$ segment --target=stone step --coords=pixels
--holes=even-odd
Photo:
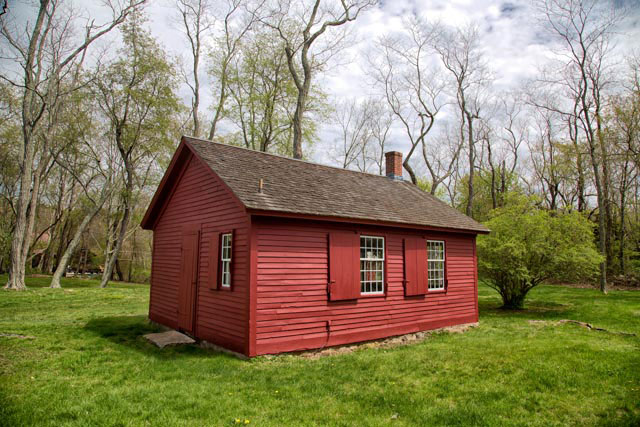
[[[191,344],[195,343],[195,340],[188,336],[184,334],[174,330],[169,330],[169,331],[157,333],[148,334],[144,335],[145,338],[160,348],[184,344]]]

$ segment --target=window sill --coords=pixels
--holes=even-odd
[[[373,298],[384,298],[386,297],[386,293],[380,293],[378,294],[361,294],[358,299]]]
[[[445,294],[447,293],[447,289],[438,289],[436,290],[429,290],[428,289],[427,294]]]

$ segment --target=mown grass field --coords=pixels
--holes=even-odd
[[[245,361],[193,346],[160,350],[147,343],[141,336],[155,328],[147,323],[148,285],[117,284],[99,290],[95,281],[65,279],[62,290],[47,289],[48,278],[29,278],[27,292],[0,291],[0,332],[27,335],[33,339],[0,337],[0,424],[10,426],[35,425],[229,425],[240,424],[280,426],[294,425],[640,425],[640,291],[613,291],[604,296],[594,290],[543,286],[531,292],[526,311],[518,312],[501,311],[498,295],[484,285],[480,287],[480,326],[462,334],[438,333],[421,343],[387,349],[361,349],[352,353],[312,359],[289,355]],[[636,337],[594,331],[575,325],[552,325],[528,320],[576,319],[613,331],[637,333]]]

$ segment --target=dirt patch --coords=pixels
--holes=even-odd
[[[478,326],[478,323],[469,323],[436,329],[397,336],[361,343],[326,348],[318,350],[312,350],[293,353],[301,357],[313,359],[329,356],[351,353],[357,350],[367,348],[389,348],[421,342],[425,340],[431,335],[438,333],[463,333],[470,329]]]
[[[534,325],[539,325],[543,326],[548,325],[553,322],[542,320],[529,320],[528,323]]]
[[[634,333],[616,331],[612,331],[602,328],[593,326],[589,323],[570,319],[563,319],[556,321],[534,320],[528,320],[529,324],[536,325],[542,325],[559,326],[565,324],[576,324],[590,330],[605,332],[618,335],[631,336],[636,336],[636,334]]]
[[[34,339],[37,337],[24,335],[19,334],[9,333],[0,333],[0,337],[10,338],[25,339]]]

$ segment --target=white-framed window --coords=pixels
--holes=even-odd
[[[428,278],[428,290],[441,290],[445,289],[445,241],[435,241],[429,240],[427,243]]]
[[[360,270],[361,294],[380,294],[384,293],[384,265],[385,253],[384,237],[360,236]]]
[[[221,287],[230,287],[231,283],[231,275],[230,268],[231,264],[232,248],[232,233],[227,233],[221,235],[221,250],[220,252],[221,256],[220,260],[221,264],[221,272],[220,276],[221,280]]]

